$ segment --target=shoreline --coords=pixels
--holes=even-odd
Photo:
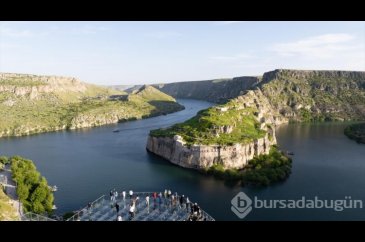
[[[121,119],[116,122],[106,123],[98,125],[92,125],[84,127],[73,128],[63,127],[58,127],[54,129],[37,132],[31,132],[15,135],[1,135],[0,133],[0,139],[7,138],[23,137],[42,134],[55,132],[66,131],[70,131],[77,130],[94,128],[99,127],[121,123],[139,120],[142,120],[155,117],[161,116],[165,116],[168,114],[170,114],[184,110],[185,108],[184,106],[180,104],[181,108],[171,112],[163,112],[153,113],[148,115],[144,115],[140,117],[133,117],[126,119]]]

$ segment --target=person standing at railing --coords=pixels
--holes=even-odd
[[[149,215],[149,200],[150,198],[148,194],[147,195],[145,199],[146,200],[147,212]]]
[[[164,194],[165,205],[169,204],[167,202],[167,189],[165,189]]]
[[[175,204],[175,196],[173,195],[171,195],[171,207],[174,208]]]
[[[179,204],[181,210],[183,207],[184,201],[185,199],[183,194],[181,197],[180,195]]]
[[[188,213],[189,211],[190,205],[190,201],[188,196],[186,199],[186,207]]]
[[[123,191],[122,194],[123,200],[124,210],[126,207],[126,191]]]
[[[129,212],[130,216],[130,220],[132,220],[134,218],[135,212],[135,205],[133,202],[130,206]]]
[[[134,202],[135,206],[135,213],[137,213],[137,208],[139,201],[139,196],[137,195]]]
[[[158,200],[160,213],[162,210],[162,195],[160,192],[161,196],[159,194]]]
[[[87,211],[89,212],[90,215],[92,206],[91,202],[89,202],[87,207]]]
[[[119,210],[119,205],[120,204],[116,203],[115,206],[117,214],[118,216]]]

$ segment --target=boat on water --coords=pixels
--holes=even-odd
[[[289,151],[287,151],[287,155],[289,155],[293,156],[295,154],[293,152]]]
[[[52,192],[56,192],[58,190],[57,186],[49,186],[49,188],[50,188]]]
[[[121,131],[118,129],[114,129],[113,132],[116,133]]]

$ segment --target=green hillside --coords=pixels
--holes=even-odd
[[[365,120],[365,73],[361,72],[313,71],[277,70],[264,75],[263,77],[273,75],[259,86],[265,95],[276,110],[293,121],[328,121],[361,120]]]
[[[151,116],[173,112],[182,109],[181,105],[177,104],[173,98],[151,87],[136,94],[128,95],[124,92],[85,83],[72,78],[62,77],[0,73],[0,122],[0,136],[17,136],[64,129],[71,129],[83,127],[90,127],[132,119],[138,119]]]
[[[196,116],[182,123],[173,125],[172,127],[165,129],[151,130],[150,135],[157,137],[172,137],[175,135],[180,135],[187,144],[200,144],[209,145],[213,144],[228,145],[232,145],[236,143],[246,143],[258,138],[264,137],[266,132],[260,129],[260,124],[256,119],[254,114],[258,109],[252,108],[239,109],[235,107],[235,99],[226,104],[200,111]]]

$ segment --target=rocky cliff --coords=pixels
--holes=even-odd
[[[181,124],[177,124],[170,128],[151,131],[147,141],[147,150],[164,158],[177,165],[188,168],[203,169],[208,168],[216,164],[221,164],[226,168],[242,168],[247,165],[247,162],[257,155],[268,154],[272,145],[276,144],[275,130],[275,126],[289,121],[275,110],[259,89],[255,90],[251,90],[223,105],[218,106],[199,112],[197,116]]]
[[[287,70],[276,70],[274,71],[265,73],[261,82],[257,85],[262,91],[274,108],[279,111],[282,115],[294,121],[325,121],[336,120],[340,121],[349,120],[365,120],[365,72],[343,71],[309,71]]]
[[[269,138],[268,133],[262,138],[258,138],[247,144],[222,145],[197,145],[187,146],[181,136],[177,135],[173,137],[155,137],[149,136],[147,143],[147,150],[164,158],[177,165],[188,168],[201,169],[209,168],[215,164],[224,164],[225,168],[241,168],[247,165],[248,161],[252,159],[255,156],[262,154],[268,154],[270,149],[271,145],[276,144],[276,140]]]
[[[365,72],[339,71],[311,71],[289,70],[276,70],[266,73],[248,86],[229,93],[233,99],[223,105],[211,108],[205,111],[198,113],[196,117],[183,123],[164,130],[151,130],[147,143],[147,149],[152,152],[165,158],[178,165],[191,168],[207,168],[218,162],[226,168],[242,168],[253,156],[267,153],[270,146],[276,143],[275,126],[292,121],[361,120],[365,120]],[[181,95],[177,89],[181,84],[176,84],[174,91],[173,84],[169,84],[169,91],[173,96]],[[189,84],[185,82],[182,86],[186,86],[184,92],[185,98],[189,97],[196,98],[188,88]],[[217,93],[221,97],[228,97],[221,93]],[[203,99],[208,100],[205,95]]]
[[[6,92],[14,94],[18,97],[28,97],[32,100],[34,99],[41,98],[41,94],[55,93],[59,94],[64,93],[72,94],[82,96],[90,96],[98,94],[107,94],[118,93],[113,91],[110,89],[104,88],[94,85],[83,82],[75,78],[70,77],[54,76],[42,76],[25,74],[5,73],[0,73],[0,92]]]
[[[259,78],[255,77],[237,77],[230,79],[222,79],[201,81],[183,82],[163,84],[158,84],[152,85],[161,91],[170,95],[176,98],[188,98],[195,99],[204,100],[216,103],[223,103],[242,94],[242,91],[249,89],[253,85],[259,82]]]
[[[22,74],[0,73],[0,137],[7,136],[18,136],[65,129],[72,129],[97,126],[133,119],[137,119],[169,113],[183,109],[183,106],[176,103],[175,99],[150,86],[144,86],[136,93],[128,95],[126,93],[86,83],[70,77],[42,76]]]
[[[326,121],[335,120],[339,121],[348,120],[363,120],[365,116],[365,72],[354,71],[298,70],[277,69],[276,70],[264,73],[262,77],[240,77],[229,79],[202,81],[185,82],[164,84],[156,84],[155,87],[172,96],[179,98],[186,98],[199,99],[219,103],[224,103],[243,94],[248,90],[256,90],[258,87],[277,111],[287,118],[293,121]]]

